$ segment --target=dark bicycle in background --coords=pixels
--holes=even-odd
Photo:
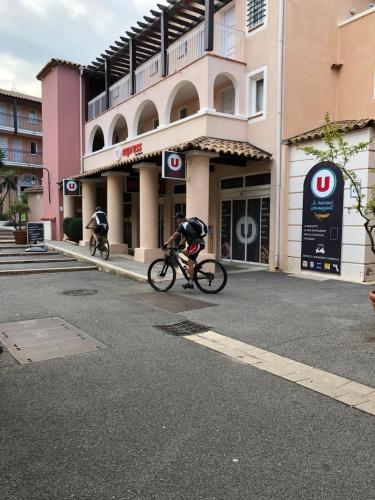
[[[100,253],[100,255],[103,260],[108,260],[110,252],[110,248],[108,240],[106,236],[104,235],[98,235],[98,242],[96,242],[93,233],[90,238],[89,246],[90,254],[93,256],[95,256],[97,249]],[[87,226],[87,229],[93,229],[95,228],[91,226]]]
[[[186,264],[188,263],[179,254],[178,247],[169,247],[165,252],[164,258],[157,259],[151,263],[148,269],[148,281],[152,288],[161,292],[165,292],[172,288],[176,280],[177,273],[176,269],[179,268],[185,279],[189,280],[188,270]],[[194,272],[194,282],[199,290],[208,294],[216,294],[223,290],[227,282],[227,273],[223,265],[215,259],[205,259],[195,265]]]

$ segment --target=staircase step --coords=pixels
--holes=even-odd
[[[56,252],[54,252],[36,253],[22,251],[18,252],[2,252],[2,250],[0,247],[0,258],[5,257],[15,257],[26,256],[30,257],[36,255],[34,256],[39,257],[42,255],[44,256],[61,255],[60,253]]]
[[[39,274],[57,273],[68,272],[94,271],[98,269],[97,266],[78,266],[76,267],[50,268],[28,269],[16,269],[0,270],[0,276],[16,275]]]
[[[35,258],[31,259],[18,259],[0,260],[0,265],[4,265],[23,264],[44,263],[53,263],[72,262],[76,260],[72,258],[54,258],[48,259],[40,258],[40,256],[36,256]]]

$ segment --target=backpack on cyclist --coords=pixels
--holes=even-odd
[[[208,233],[208,228],[206,224],[200,219],[197,217],[193,217],[188,219],[188,221],[192,226],[194,229],[196,233],[200,238],[204,238]]]

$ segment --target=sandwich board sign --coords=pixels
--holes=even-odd
[[[29,245],[33,245],[44,244],[44,223],[42,222],[28,222],[27,225],[27,242]]]

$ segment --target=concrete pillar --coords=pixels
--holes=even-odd
[[[171,235],[174,228],[172,226],[172,222],[174,214],[172,213],[173,207],[173,182],[166,180],[166,185],[164,199],[164,241],[166,241]]]
[[[142,163],[137,165],[140,173],[140,212],[139,219],[140,241],[140,248],[135,248],[134,259],[143,262],[149,262],[162,255],[161,251],[158,244],[159,218],[158,198],[159,194],[159,183],[158,179],[159,173],[159,168],[154,164]]]
[[[209,195],[210,179],[209,164],[210,158],[216,157],[218,155],[197,151],[193,151],[187,154],[187,170],[186,193],[186,214],[187,218],[196,216],[203,220],[208,226],[210,225],[209,214]],[[203,252],[207,259],[208,251],[208,241],[206,236],[206,247]]]
[[[63,196],[63,217],[65,218],[69,217],[70,218],[74,218],[75,216],[75,197],[73,196],[65,196],[67,195]]]
[[[107,178],[107,215],[109,227],[108,238],[110,245],[111,253],[128,253],[128,248],[126,244],[124,244],[124,228],[123,205],[123,191],[124,193],[123,182],[124,176],[120,173],[109,173],[104,176]]]
[[[88,223],[92,215],[95,211],[96,205],[96,189],[97,185],[96,181],[88,180],[82,180],[82,210],[83,232],[83,238],[80,242],[80,246],[85,246],[89,244],[90,238],[93,231],[85,229],[85,227]]]

